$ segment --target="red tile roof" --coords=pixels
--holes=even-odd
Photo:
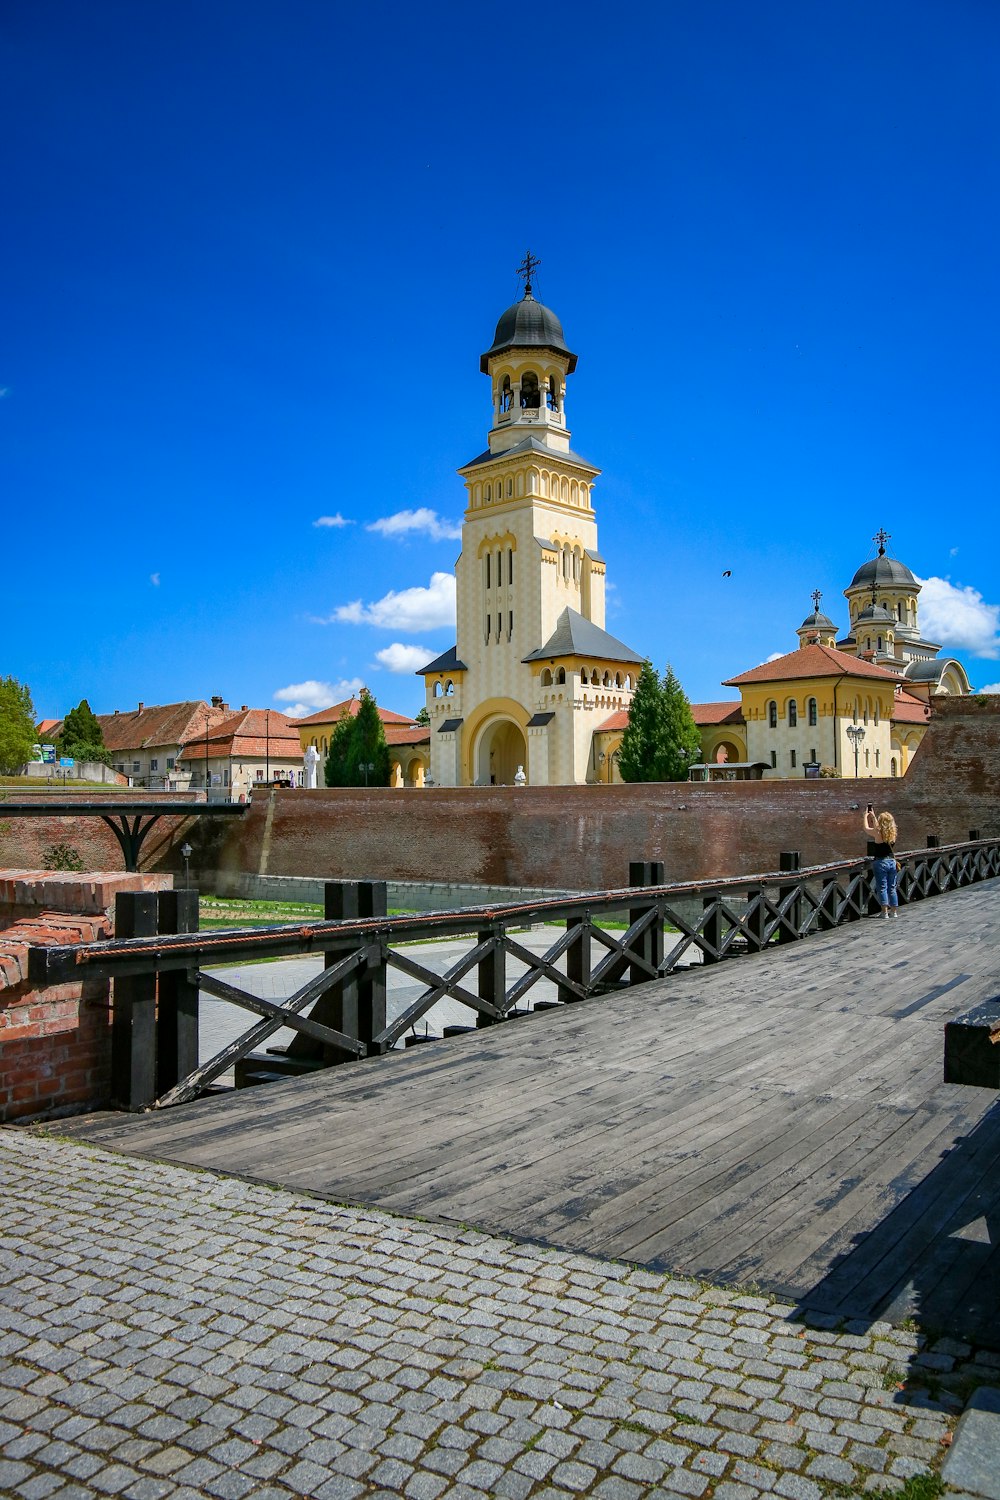
[[[741,725],[745,724],[741,702],[729,701],[691,704],[691,709],[696,725],[703,726],[719,725],[728,723]]]
[[[105,745],[109,751],[118,752],[154,747],[180,745],[200,731],[203,735],[207,716],[210,729],[231,715],[228,707],[213,707],[200,700],[188,700],[183,702],[164,705],[153,705],[131,712],[97,715],[102,731]]]
[[[431,733],[430,727],[423,725],[393,724],[383,725],[386,742],[390,746],[402,747],[410,745],[429,744]]]
[[[896,683],[900,675],[830,647],[810,644],[727,680],[722,684],[729,686],[805,678],[841,676],[845,675]]]
[[[226,717],[210,729],[207,739],[203,729],[190,735],[177,759],[195,761],[205,757],[206,742],[209,758],[224,756],[252,759],[293,760],[300,762],[303,754],[296,721],[275,710],[247,709]]]
[[[930,709],[924,702],[903,690],[895,696],[892,714],[892,721],[897,722],[925,724],[930,716]]]
[[[360,700],[356,697],[352,697],[347,700],[315,713],[298,719],[294,721],[301,726],[319,724],[335,723],[346,714],[356,717],[360,707]],[[412,717],[403,715],[378,707],[378,715],[383,724],[400,724],[411,725],[415,722]]]
[[[606,733],[625,729],[628,723],[629,711],[624,709],[617,711],[596,727],[594,733]]]

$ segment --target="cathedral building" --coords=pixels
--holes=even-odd
[[[921,586],[906,566],[886,553],[887,533],[876,534],[877,554],[858,569],[845,592],[851,622],[847,636],[838,641],[836,624],[820,609],[821,593],[813,593],[813,610],[797,629],[798,649],[727,680],[723,685],[740,688],[740,702],[691,705],[701,732],[703,763],[692,772],[695,779],[718,780],[746,773],[781,779],[832,772],[845,777],[890,777],[903,775],[925,731],[934,696],[970,693],[967,674],[959,661],[940,657],[941,646],[924,639],[919,629],[917,597]]]
[[[643,657],[605,631],[605,563],[599,552],[594,492],[600,470],[573,450],[567,416],[567,382],[578,366],[556,315],[533,297],[531,275],[538,263],[528,255],[519,271],[525,278],[524,296],[503,313],[479,366],[490,382],[493,413],[486,448],[460,469],[467,495],[457,569],[457,639],[454,646],[423,668],[430,721],[430,781],[442,786],[583,784],[612,778],[616,716],[628,710]]]

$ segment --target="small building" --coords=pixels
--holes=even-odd
[[[222,719],[205,732],[196,733],[182,746],[177,758],[178,768],[189,777],[188,785],[195,789],[208,787],[210,795],[233,801],[247,801],[253,789],[267,785],[300,786],[304,783],[303,761],[297,722],[277,710],[244,707],[238,713]]]
[[[411,717],[376,706],[390,752],[390,787],[423,787],[430,768],[430,728]],[[345,715],[356,717],[360,707],[360,697],[353,697],[294,721],[298,728],[302,755],[311,744],[320,754],[319,782],[322,786],[322,763],[325,759],[333,732]]]
[[[133,787],[151,790],[187,790],[196,785],[190,765],[177,764],[182,747],[196,737],[210,731],[232,714],[229,705],[216,695],[209,704],[202,700],[190,700],[162,705],[146,705],[140,701],[136,710],[97,715],[106,748],[111,753],[114,769],[128,777]]]

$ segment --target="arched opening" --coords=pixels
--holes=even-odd
[[[540,392],[538,375],[534,372],[528,371],[522,375],[520,387],[521,395],[521,408],[526,409],[532,409],[537,410],[540,406]]]
[[[566,681],[566,672],[564,666],[557,669],[555,680],[556,685],[564,685]]]
[[[775,700],[770,700],[767,705],[768,721],[769,727],[773,729],[777,729],[778,719],[778,708]]]
[[[546,404],[549,410],[556,412],[559,410],[558,401],[558,395],[555,376],[550,375],[548,381],[546,392]]]
[[[542,670],[540,678],[540,683],[542,687],[548,687],[552,685],[552,672],[547,668]]]
[[[793,728],[797,726],[797,704],[794,700],[790,700],[788,704],[788,725]]]
[[[433,695],[435,699],[439,699],[443,694],[443,684],[439,681],[435,681],[433,689]]]
[[[816,727],[818,723],[818,709],[817,700],[811,696],[808,701],[808,723],[810,727]]]
[[[510,375],[504,375],[501,383],[499,397],[499,409],[502,414],[509,412],[512,402],[512,393]]]
[[[445,684],[444,689],[444,694],[446,697],[450,697],[454,695],[455,685],[452,680],[448,680]]]
[[[516,723],[508,719],[498,719],[487,725],[481,733],[475,759],[476,783],[480,785],[514,785],[514,778],[519,766],[527,767],[527,751],[524,735]]]

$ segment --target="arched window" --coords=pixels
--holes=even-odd
[[[770,700],[767,706],[767,710],[769,727],[773,729],[777,728],[778,720],[778,710],[776,701]]]
[[[550,492],[550,484],[549,475],[547,472],[543,472],[541,476],[542,492],[543,496],[548,497]]]
[[[566,672],[564,666],[557,669],[555,680],[557,685],[564,685],[566,681]]]
[[[890,775],[895,778],[898,774],[896,757],[892,756],[890,763]]]
[[[510,476],[507,481],[507,497],[512,499],[513,493],[513,481]]]
[[[547,687],[552,685],[552,672],[547,668],[542,670],[540,678],[540,683],[542,687]]]
[[[485,556],[485,587],[488,591],[491,587],[491,555],[488,551]]]
[[[625,679],[625,688],[628,692],[632,690],[633,684],[631,674],[626,674]]]
[[[790,700],[788,706],[788,725],[793,728],[797,726],[797,704],[794,700]]]
[[[443,694],[443,687],[442,682],[438,681],[434,683],[433,692],[434,699],[439,699]]]
[[[877,639],[877,650],[882,653],[883,650],[883,639],[880,635]]]
[[[508,548],[507,556],[508,564],[508,584],[512,585],[514,580],[513,571],[513,548]]]
[[[556,412],[559,410],[558,403],[558,399],[555,376],[550,375],[548,381],[546,392],[546,402],[548,409]]]
[[[602,680],[602,685],[609,688],[612,684],[611,675],[609,671],[605,671]]]
[[[455,683],[451,680],[447,680],[444,687],[444,694],[447,698],[453,696],[455,691]]]
[[[500,391],[500,409],[501,413],[505,413],[509,411],[512,403],[512,396],[510,376],[505,374],[502,379]]]
[[[537,410],[540,406],[540,392],[538,375],[534,372],[528,371],[521,376],[520,390],[521,394],[520,398],[522,409],[532,409]]]
[[[817,700],[811,697],[808,701],[808,723],[810,727],[815,727],[818,723],[818,709]]]
[[[586,686],[588,682],[588,676],[586,668],[582,668],[580,676],[580,680],[581,686]]]
[[[484,498],[487,504],[491,501],[491,488],[490,484],[486,484],[484,490]]]
[[[622,673],[618,672],[615,677],[615,686],[620,689],[624,687],[624,681]]]
[[[561,481],[561,492],[560,497],[564,502],[568,501],[569,495],[569,483],[568,479],[564,478]]]

